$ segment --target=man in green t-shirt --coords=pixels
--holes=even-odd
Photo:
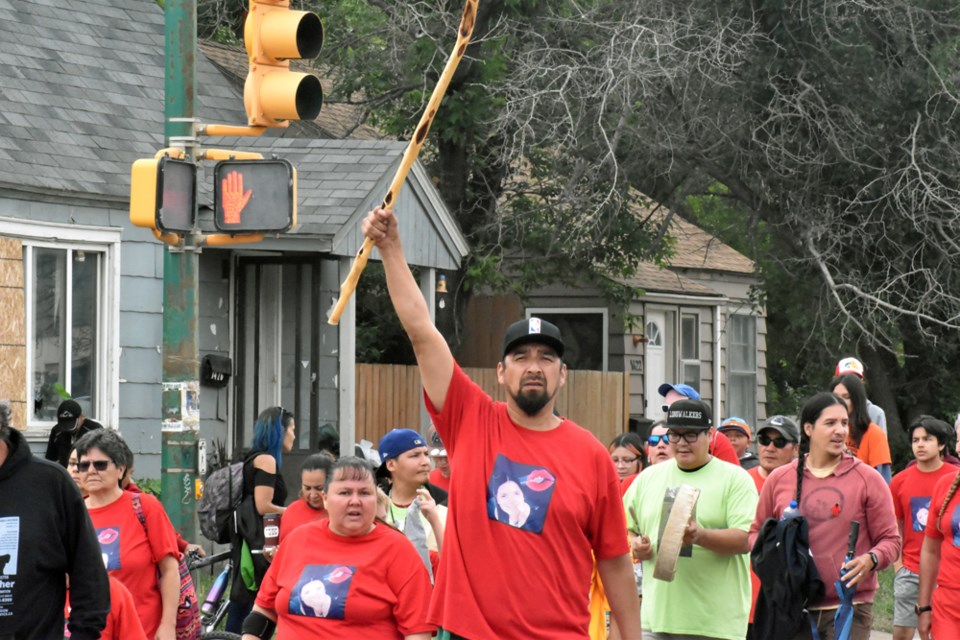
[[[666,423],[668,440],[675,458],[649,468],[639,475],[623,497],[634,558],[643,562],[644,592],[641,617],[644,640],[660,640],[670,637],[663,634],[682,634],[686,637],[740,640],[746,636],[750,604],[750,592],[748,531],[754,517],[758,496],[751,478],[742,468],[718,460],[709,454],[709,432],[712,422],[709,405],[699,400],[679,400],[670,406]],[[682,484],[700,490],[693,516],[686,527],[673,581],[667,582],[653,577],[661,535],[675,491]]]

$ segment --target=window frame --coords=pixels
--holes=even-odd
[[[757,385],[759,378],[759,369],[758,364],[759,358],[757,316],[747,313],[730,313],[727,318],[726,342],[727,354],[727,387],[726,398],[727,414],[732,415],[737,415],[749,421],[757,419]],[[752,321],[752,357],[753,367],[752,371],[733,368],[734,332],[731,323],[741,319]],[[752,390],[753,403],[751,412],[747,414],[738,408],[733,408],[733,381],[736,379],[752,377],[753,381]]]
[[[24,384],[25,399],[29,403],[33,397],[33,320],[31,311],[33,302],[33,251],[37,248],[46,248],[70,252],[81,251],[102,254],[102,263],[98,274],[100,291],[99,299],[97,337],[97,363],[96,384],[99,391],[95,406],[91,408],[92,417],[106,426],[115,426],[118,422],[119,380],[119,316],[121,228],[73,225],[50,222],[0,218],[0,234],[20,240],[22,246],[26,365]],[[26,435],[29,440],[42,440],[47,438],[56,421],[34,420],[30,409],[26,416]],[[69,304],[65,313],[70,314]],[[67,267],[69,272],[72,260]]]
[[[677,325],[676,341],[678,381],[690,384],[685,377],[685,370],[687,366],[696,366],[698,371],[696,384],[691,385],[699,391],[703,381],[701,347],[701,315],[699,309],[690,307],[680,307],[677,311],[676,319]],[[683,353],[684,341],[684,329],[683,325],[685,317],[692,317],[694,321],[694,347],[695,353],[693,358],[685,358]]]
[[[525,318],[535,317],[539,317],[539,314],[560,315],[588,315],[586,314],[599,315],[602,317],[602,343],[603,347],[602,358],[602,372],[609,372],[609,311],[607,307],[534,307],[532,306],[525,309]]]

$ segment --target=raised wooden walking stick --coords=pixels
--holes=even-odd
[[[413,136],[405,151],[400,165],[383,200],[381,208],[392,209],[404,182],[422,147],[446,90],[467,48],[474,28],[479,0],[466,0],[459,28],[456,45],[441,75]],[[337,325],[354,291],[374,245],[373,241],[366,238],[356,257],[349,273],[341,286],[339,298],[328,319],[329,324]]]

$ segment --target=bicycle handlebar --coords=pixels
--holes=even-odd
[[[233,549],[226,549],[228,550],[206,557],[202,557],[188,556],[187,562],[188,566],[191,571],[205,567],[225,560],[229,559]]]

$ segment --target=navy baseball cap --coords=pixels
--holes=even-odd
[[[556,325],[536,317],[515,322],[508,327],[504,335],[503,342],[502,356],[505,357],[519,345],[529,343],[539,343],[548,345],[556,351],[558,356],[562,357],[565,347],[560,330]]]
[[[418,447],[426,447],[425,441],[418,432],[407,428],[390,430],[380,441],[377,448],[381,459],[381,463],[377,470],[376,476],[381,479],[390,475],[386,467],[386,463],[389,459],[397,457],[405,452]]]
[[[692,400],[701,400],[700,393],[690,385],[680,383],[676,384],[664,383],[659,386],[658,391],[659,395],[665,397],[672,390]]]

